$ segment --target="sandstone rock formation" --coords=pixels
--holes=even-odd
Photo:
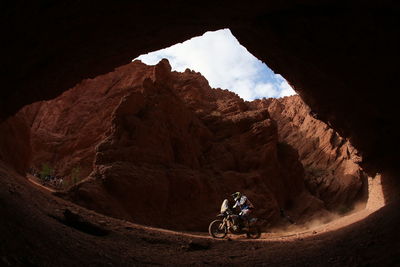
[[[75,87],[53,100],[39,102],[26,107],[21,111],[31,116],[23,115],[30,118],[32,154],[33,154],[31,165],[40,171],[42,164],[48,164],[58,174],[64,177],[70,177],[73,170],[78,171],[77,175],[81,178],[88,176],[93,168],[94,148],[106,135],[111,126],[111,118],[112,112],[133,81],[140,80],[147,75],[143,72],[150,72],[142,66],[128,66],[126,71],[117,71],[113,73],[92,79],[85,80]]]
[[[180,229],[204,229],[214,216],[221,201],[234,191],[245,191],[257,207],[258,215],[272,223],[278,222],[280,208],[288,210],[295,219],[303,220],[315,212],[324,210],[322,202],[309,194],[304,185],[304,170],[298,159],[297,151],[287,144],[279,144],[276,122],[270,118],[267,108],[251,105],[229,91],[210,88],[206,79],[198,73],[187,70],[183,73],[172,72],[168,62],[164,60],[155,66],[149,66],[137,61],[119,68],[111,73],[84,81],[54,100],[35,104],[35,108],[26,107],[36,112],[32,125],[32,164],[38,169],[43,162],[49,163],[61,175],[71,180],[71,172],[79,165],[81,178],[90,177],[72,189],[66,196],[79,204],[109,215],[151,225]]]
[[[399,120],[396,93],[398,88],[399,6],[397,1],[365,1],[361,6],[359,1],[327,1],[261,1],[250,5],[232,1],[210,2],[204,1],[195,5],[190,2],[142,1],[97,1],[95,5],[81,1],[36,2],[10,1],[2,6],[1,28],[7,41],[2,43],[2,85],[0,101],[0,121],[11,116],[24,106],[39,100],[51,99],[85,79],[109,72],[143,53],[169,46],[210,30],[229,27],[242,44],[252,53],[290,81],[302,98],[323,121],[328,122],[357,148],[363,156],[363,165],[367,167],[370,174],[377,170],[383,173],[381,185],[398,197],[399,190],[396,184],[399,176],[398,152],[399,148],[397,127]],[[3,263],[15,262],[26,265],[48,265],[70,266],[76,260],[84,264],[93,264],[92,258],[101,258],[101,262],[117,262],[109,259],[120,259],[121,251],[114,242],[108,247],[101,243],[93,248],[89,245],[99,241],[97,237],[83,244],[84,250],[77,249],[77,243],[86,237],[52,223],[41,207],[50,207],[54,200],[18,180],[10,166],[20,165],[19,160],[27,157],[17,155],[0,173],[0,209],[4,219],[0,224],[3,244],[0,248]],[[399,220],[398,205],[392,205],[350,228],[332,233],[336,238],[332,241],[325,235],[315,238],[293,242],[288,248],[291,252],[280,257],[271,256],[270,246],[258,252],[264,256],[253,264],[267,263],[275,266],[299,264],[321,266],[328,260],[337,265],[395,265],[399,246],[398,228]],[[1,143],[13,148],[19,139],[2,128]],[[24,199],[12,193],[6,183],[22,184]],[[130,262],[138,265],[137,255],[128,254]],[[139,246],[129,251],[140,250],[142,242],[131,237]],[[376,242],[369,243],[366,235],[374,235]],[[247,244],[239,249],[248,255]],[[4,158],[13,158],[3,151],[2,166]],[[232,249],[223,246],[221,254]],[[38,196],[42,196],[40,205],[36,204]],[[152,251],[148,255],[155,255],[158,251]],[[51,256],[46,254],[50,250],[54,252]]]
[[[8,41],[3,43],[3,86],[1,91],[0,119],[14,114],[25,105],[36,101],[53,98],[85,79],[109,72],[142,54],[172,45],[211,30],[229,28],[239,41],[255,56],[269,65],[274,71],[283,75],[296,89],[304,100],[325,122],[329,121],[336,131],[350,140],[363,156],[363,163],[371,172],[388,168],[398,170],[397,158],[398,144],[391,141],[397,138],[395,127],[397,119],[396,99],[381,93],[381,88],[390,95],[397,92],[398,38],[399,20],[397,14],[400,5],[393,1],[369,1],[361,9],[358,1],[326,1],[267,1],[245,5],[240,2],[222,1],[217,5],[213,2],[204,2],[194,5],[190,3],[138,2],[113,3],[108,1],[98,1],[96,5],[89,3],[61,1],[56,4],[45,3],[41,4],[15,1],[4,6],[2,29]]]
[[[298,95],[294,96],[277,99],[270,99],[256,100],[252,104],[259,107],[267,108],[270,115],[277,123],[278,129],[279,140],[289,144],[297,150],[299,154],[299,158],[305,169],[305,182],[307,187],[313,195],[324,201],[326,207],[332,210],[343,212],[350,209],[352,205],[366,196],[367,176],[359,165],[361,158],[349,141],[343,138],[329,126],[323,122],[315,118],[315,115]]]

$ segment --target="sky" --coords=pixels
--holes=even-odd
[[[281,75],[276,74],[261,61],[255,57],[243,46],[238,41],[232,34],[229,28],[212,32],[207,32],[203,35],[172,46],[168,48],[142,55],[136,58],[149,65],[154,65],[164,58],[168,59],[173,70],[183,72],[187,68],[199,72],[208,80],[211,87],[218,88],[227,89],[234,92],[245,100],[252,100],[267,97],[282,97],[296,94],[295,92],[287,82]]]

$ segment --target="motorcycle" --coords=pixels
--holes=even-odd
[[[231,210],[229,206],[229,202],[226,198],[221,205],[220,214],[217,215],[220,219],[215,220],[210,223],[209,228],[209,234],[214,238],[224,238],[227,234],[229,232],[236,235],[246,234],[247,238],[257,239],[261,236],[261,232],[259,227],[257,224],[257,218],[250,218],[247,223],[241,221],[240,217]]]

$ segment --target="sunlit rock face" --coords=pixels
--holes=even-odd
[[[278,127],[278,133],[280,142],[288,143],[298,151],[300,160],[305,168],[305,184],[312,194],[324,201],[325,206],[331,210],[342,211],[348,210],[355,204],[366,196],[366,185],[367,175],[359,165],[361,158],[356,149],[351,145],[349,141],[343,138],[329,126],[323,122],[315,118],[315,115],[299,96],[293,96],[277,99],[266,99],[254,101],[252,104],[258,107],[262,107],[267,108],[270,115],[277,123]]]
[[[299,161],[297,152],[292,146],[278,142],[278,131],[276,122],[270,118],[267,108],[253,106],[226,90],[210,88],[207,81],[201,74],[188,70],[183,73],[172,72],[168,62],[164,60],[155,66],[148,66],[140,62],[135,62],[119,68],[111,73],[84,81],[54,100],[38,103],[24,109],[26,117],[31,109],[35,116],[31,124],[32,166],[40,170],[42,163],[48,163],[60,175],[69,179],[74,169],[79,165],[81,178],[90,177],[67,192],[66,197],[82,205],[103,213],[141,223],[177,229],[203,230],[215,215],[221,201],[235,191],[244,191],[257,207],[257,214],[273,223],[279,221],[279,209],[283,208],[300,221],[325,210],[322,201],[312,196],[304,185],[304,169]],[[203,216],[194,216],[194,210]]]

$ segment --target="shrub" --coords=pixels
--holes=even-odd
[[[52,169],[47,163],[43,163],[45,164],[42,164],[42,169],[39,173],[39,175],[40,179],[44,180],[47,176],[53,175],[54,171],[54,169]]]
[[[80,177],[79,176],[80,172],[80,168],[79,166],[74,168],[71,171],[71,176],[72,184],[74,185],[79,181]]]

